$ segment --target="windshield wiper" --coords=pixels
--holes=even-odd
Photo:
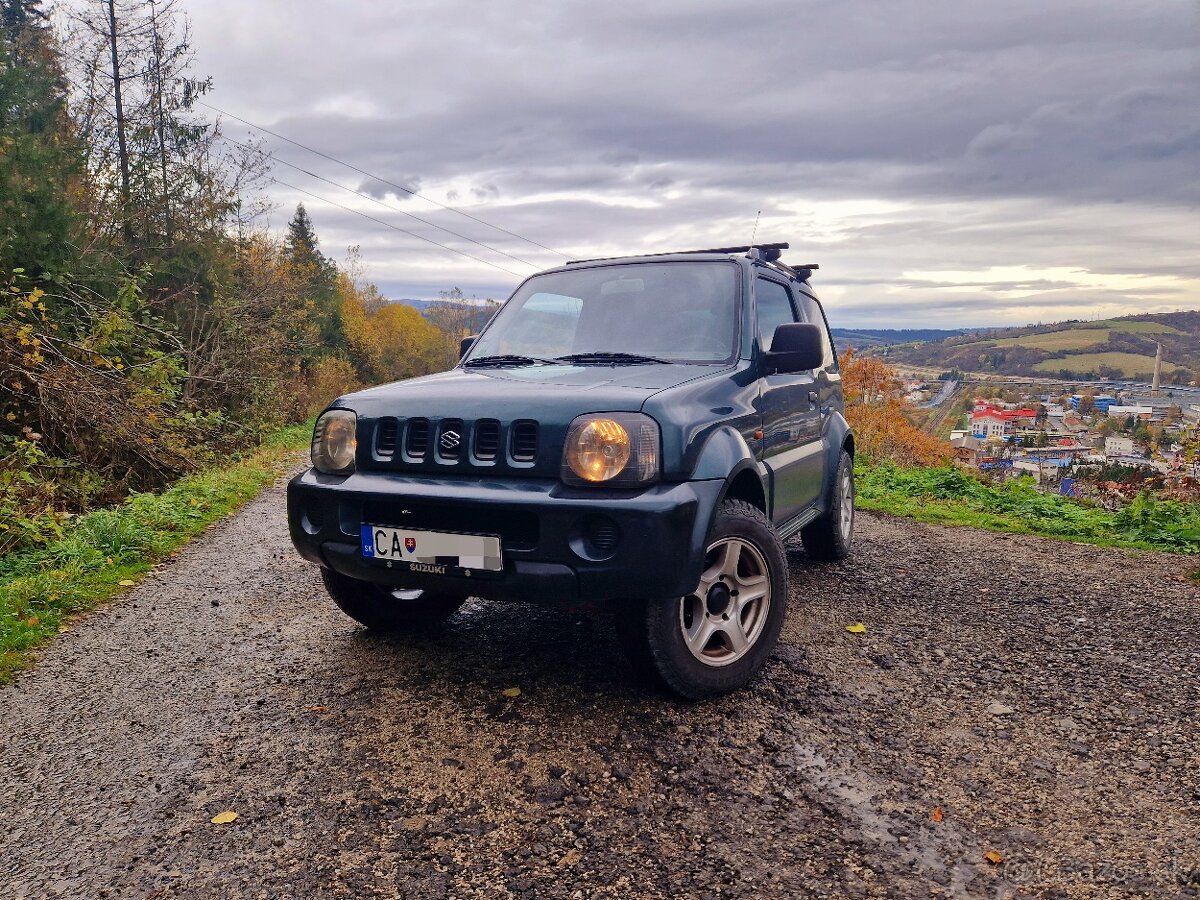
[[[508,354],[499,354],[472,358],[463,363],[464,367],[482,366],[501,367],[517,367],[541,364],[542,365],[560,365],[561,363],[557,360],[546,359],[522,355]]]
[[[646,355],[626,353],[617,351],[595,351],[593,352],[580,353],[559,357],[559,360],[573,363],[618,364],[672,364],[672,361]]]

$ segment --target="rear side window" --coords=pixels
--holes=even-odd
[[[821,330],[824,353],[821,369],[836,369],[836,355],[827,323],[820,305],[815,299],[800,291],[797,296],[804,322],[818,325]]]
[[[776,328],[780,325],[797,321],[788,289],[776,282],[760,278],[756,282],[757,308],[760,346],[764,350],[769,350]]]

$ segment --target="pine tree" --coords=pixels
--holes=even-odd
[[[314,306],[319,325],[321,341],[326,349],[340,349],[345,345],[340,299],[337,288],[337,267],[319,250],[319,242],[311,218],[301,202],[288,226],[286,251],[294,276],[308,299]]]
[[[71,198],[74,183],[79,173],[81,160],[66,111],[65,82],[57,60],[57,50],[40,0],[0,0],[0,271],[23,267],[32,277],[59,270],[75,255],[72,247],[76,224],[75,211]]]

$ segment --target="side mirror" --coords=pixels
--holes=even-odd
[[[460,360],[464,357],[473,345],[478,336],[479,335],[471,335],[461,339],[460,344]]]
[[[805,323],[786,323],[777,327],[772,339],[770,350],[763,355],[763,374],[788,374],[812,370],[820,367],[824,359],[824,350],[821,327],[815,324]]]

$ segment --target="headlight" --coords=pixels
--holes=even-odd
[[[651,417],[638,413],[611,413],[579,416],[571,424],[566,439],[562,469],[562,481],[573,484],[589,484],[602,483],[614,486],[630,486],[646,484],[656,480],[660,473],[659,459],[660,431],[658,424]]]
[[[311,458],[313,466],[320,472],[328,474],[346,474],[354,470],[356,447],[356,413],[346,410],[330,410],[320,416],[315,426],[311,449]]]

